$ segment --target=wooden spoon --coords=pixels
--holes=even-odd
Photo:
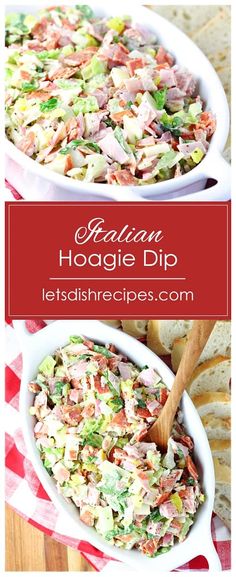
[[[188,385],[192,376],[193,371],[213,329],[216,321],[210,320],[198,320],[193,322],[193,325],[188,337],[186,346],[177,372],[174,381],[173,385],[166,402],[158,418],[149,429],[144,441],[147,441],[155,442],[158,447],[162,452],[166,452],[167,448],[168,440],[170,438],[174,420],[183,392]]]

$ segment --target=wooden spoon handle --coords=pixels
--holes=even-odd
[[[148,433],[148,437],[155,442],[159,441],[160,447],[164,448],[167,446],[167,442],[171,432],[175,415],[179,405],[183,392],[189,384],[193,371],[211,333],[216,321],[208,320],[193,321],[193,325],[188,337],[187,343],[170,393],[159,417],[149,430]]]
[[[169,398],[170,403],[177,408],[183,393],[189,383],[196,365],[214,327],[216,321],[210,320],[195,320],[188,337],[187,342],[171,391]]]

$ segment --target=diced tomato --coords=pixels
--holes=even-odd
[[[115,372],[118,366],[119,362],[119,358],[116,357],[112,357],[108,359],[108,366],[111,371]]]
[[[140,383],[137,381],[136,380],[133,384],[133,389],[141,388],[140,387]]]
[[[113,418],[110,424],[112,425],[110,426],[116,425],[122,428],[126,428],[129,424],[126,417],[125,410],[123,409],[121,409]]]
[[[161,404],[163,405],[165,404],[168,397],[168,393],[167,389],[161,388],[160,391],[160,399],[159,399]]]
[[[21,70],[20,73],[21,78],[24,80],[29,80],[31,79],[31,75],[29,74],[30,73],[24,70]]]
[[[160,505],[169,499],[169,498],[171,494],[171,492],[164,492],[162,495],[158,496],[155,502],[155,506],[159,506]]]
[[[200,120],[200,124],[199,122],[200,127],[204,127],[205,128],[207,132],[207,136],[209,137],[214,133],[216,126],[216,121],[214,117],[211,112],[207,111],[205,111],[201,113]]]
[[[87,509],[84,509],[84,511],[82,507],[80,514],[80,517],[81,521],[85,523],[85,524],[89,526],[93,526],[94,524],[94,517],[92,513],[92,512]]]
[[[174,138],[172,138],[171,141],[171,146],[175,151],[178,150],[178,141]]]
[[[128,534],[126,535],[121,535],[116,537],[116,538],[125,543],[128,543],[133,540],[133,536],[132,534]]]
[[[133,117],[133,114],[131,110],[127,109],[111,114],[111,118],[114,122],[119,123],[121,123],[123,120],[125,116]]]
[[[157,551],[158,545],[158,541],[160,540],[152,538],[154,539],[150,539],[143,542],[141,546],[142,551],[144,554],[148,554],[150,556],[155,555],[153,554]]]
[[[186,458],[186,465],[190,475],[196,480],[198,479],[198,473],[195,465],[192,460],[190,456],[188,455]]]
[[[114,172],[114,175],[118,184],[123,185],[135,185],[136,183],[136,178],[132,175],[128,169],[123,169]],[[129,116],[131,115],[129,114],[128,114]]]
[[[166,63],[170,65],[171,67],[173,64],[173,58],[161,45],[160,48],[159,48],[156,56],[156,60],[158,64],[162,64]]]
[[[127,456],[127,453],[122,449],[117,447],[113,447],[109,453],[108,459],[110,462],[114,462],[117,465],[119,465],[123,459]]]
[[[147,418],[152,417],[152,416],[150,412],[147,408],[138,407],[136,410],[136,414],[141,417],[143,418]]]
[[[116,353],[116,349],[115,345],[111,344],[110,344],[108,348],[109,351],[113,353]]]
[[[94,405],[93,404],[89,404],[88,406],[83,409],[82,413],[81,413],[84,418],[88,418],[93,416],[95,411]]]
[[[104,393],[108,393],[110,390],[108,385],[102,386],[101,382],[101,378],[100,375],[95,375],[94,378],[94,386],[96,391],[100,394]]]
[[[136,58],[138,59],[132,59],[129,61],[127,61],[126,65],[131,76],[133,76],[134,73],[136,69],[143,68],[144,64],[143,60],[140,58]]]
[[[190,436],[184,435],[186,436],[181,436],[181,443],[189,448],[190,451],[192,451],[194,446],[194,444]]]
[[[79,66],[87,64],[91,59],[93,55],[97,52],[98,48],[99,47],[91,46],[77,52],[75,52],[67,56],[61,58],[65,64],[67,64],[70,66]]]
[[[88,349],[93,350],[94,344],[94,342],[90,340],[86,339],[88,340],[84,340],[83,342],[84,346],[86,346]]]

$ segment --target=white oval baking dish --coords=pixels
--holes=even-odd
[[[29,408],[32,404],[34,395],[28,391],[27,383],[36,376],[37,368],[44,356],[54,352],[58,346],[66,344],[71,334],[82,334],[100,343],[112,343],[123,353],[139,366],[149,365],[158,371],[166,385],[171,388],[174,376],[166,364],[144,345],[132,337],[120,331],[98,321],[86,321],[69,320],[67,321],[55,321],[33,335],[28,333],[24,321],[14,321],[14,327],[20,341],[23,355],[23,368],[20,397],[20,410],[23,431],[29,457],[43,486],[58,510],[63,511],[73,532],[78,531],[78,537],[86,540],[109,556],[117,559],[133,567],[137,570],[164,571],[171,571],[199,555],[204,555],[207,559],[211,570],[221,570],[221,565],[212,541],[211,532],[211,518],[214,500],[215,484],[213,462],[206,434],[199,416],[187,393],[183,394],[182,407],[186,429],[193,439],[195,444],[195,458],[200,475],[203,489],[206,496],[206,501],[198,510],[194,524],[187,538],[184,542],[173,547],[171,551],[154,559],[147,558],[138,551],[123,551],[113,546],[109,546],[96,532],[93,528],[89,528],[80,521],[77,508],[71,503],[66,502],[62,496],[58,494],[54,482],[43,467],[35,442],[33,432],[34,420],[29,413]]]
[[[51,171],[25,155],[6,139],[6,178],[26,200],[64,200],[103,201],[107,200],[120,201],[165,200],[201,201],[205,200],[228,200],[230,196],[230,167],[221,155],[227,139],[229,128],[229,113],[227,101],[224,91],[218,76],[209,61],[196,45],[181,31],[170,22],[152,11],[135,2],[122,0],[118,3],[94,0],[89,3],[94,9],[96,14],[104,16],[109,15],[130,14],[134,21],[140,23],[156,33],[160,43],[174,55],[177,62],[189,69],[199,81],[199,87],[200,93],[206,103],[206,108],[211,110],[215,114],[217,122],[217,128],[211,140],[208,152],[202,162],[190,172],[176,179],[172,179],[161,183],[139,187],[122,187],[114,185],[90,184],[79,182]],[[37,13],[39,6],[25,3],[21,6],[10,6],[6,8],[7,13],[14,12]],[[204,190],[208,178],[213,178],[217,183],[211,188]],[[40,7],[49,5],[49,1],[41,0]],[[68,5],[74,3],[67,1]]]

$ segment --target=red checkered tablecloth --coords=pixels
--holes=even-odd
[[[19,397],[22,361],[20,346],[11,323],[6,323],[6,402],[5,406],[6,436],[6,499],[8,504],[30,523],[48,535],[65,545],[78,550],[91,564],[98,572],[108,568],[114,569],[114,562],[95,547],[79,538],[79,534],[73,534],[67,520],[62,514],[58,512],[46,493],[37,476],[28,457],[22,433],[19,409]],[[212,532],[215,546],[220,558],[223,570],[230,570],[230,535],[227,529],[214,514],[212,521]],[[208,566],[205,558],[199,556],[177,570],[179,571],[189,570],[200,571],[208,570]],[[41,329],[46,324],[42,321],[36,322],[30,321],[26,324],[31,332]]]

